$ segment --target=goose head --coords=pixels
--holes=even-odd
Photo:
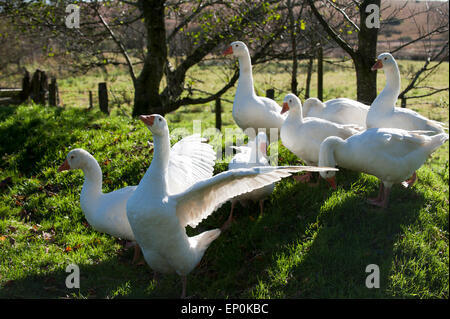
[[[319,173],[322,178],[326,180],[331,188],[336,189],[337,189],[336,182],[335,171],[320,171]]]
[[[249,55],[249,52],[247,47],[246,44],[241,41],[234,41],[236,42],[232,42],[228,48],[223,52],[223,55],[231,55],[234,57],[238,58],[244,56]]]
[[[383,53],[379,55],[375,64],[373,65],[371,69],[372,71],[384,68],[385,69],[390,69],[394,67],[395,67],[396,63],[394,57],[389,53]]]
[[[89,161],[92,156],[86,151],[84,149],[78,148],[70,151],[67,156],[64,162],[60,166],[58,169],[58,172],[74,169],[82,169],[87,166]]]
[[[153,114],[151,115],[140,115],[139,118],[147,127],[152,133],[154,135],[160,136],[167,135],[168,135],[169,131],[168,130],[168,126],[167,122],[164,117],[158,114]]]
[[[292,93],[290,93],[286,95],[283,101],[283,106],[281,111],[281,115],[282,114],[288,111],[294,111],[299,112],[301,109],[301,102],[299,98],[294,94]]]

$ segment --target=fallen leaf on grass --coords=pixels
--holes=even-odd
[[[12,233],[16,232],[17,228],[12,226],[8,226],[9,231]]]
[[[6,236],[0,236],[0,241],[5,241],[6,240]]]

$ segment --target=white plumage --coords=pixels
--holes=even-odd
[[[395,107],[400,91],[400,74],[398,66],[393,56],[389,53],[383,53],[378,56],[377,61],[371,70],[382,69],[385,71],[386,81],[385,87],[373,102],[367,115],[366,124],[367,128],[398,128],[408,130],[414,130],[431,131],[432,134],[444,133],[443,123],[431,120],[409,109]]]
[[[266,97],[257,96],[254,90],[251,61],[249,52],[247,47],[242,41],[236,41],[231,44],[224,54],[231,54],[239,59],[239,64],[240,70],[238,84],[233,105],[232,116],[238,126],[245,131],[250,128],[253,129],[253,133],[247,133],[247,135],[256,136],[258,129],[266,129],[266,134],[270,137],[270,128],[277,128],[277,138],[282,125],[286,117],[280,114],[281,108],[275,101]]]
[[[263,132],[259,132],[255,139],[249,141],[247,145],[238,147],[236,146],[237,152],[228,165],[229,170],[244,168],[248,168],[266,166],[270,166],[266,153],[267,145],[267,135]],[[261,215],[263,212],[263,207],[264,199],[272,194],[276,184],[272,184],[234,198],[233,197],[230,215],[231,217],[236,203],[238,201],[245,206],[247,201],[259,202],[260,210]]]
[[[135,190],[137,186],[130,186],[107,193],[102,193],[102,171],[97,161],[90,153],[83,149],[77,148],[69,152],[63,164],[59,167],[58,171],[62,171],[72,169],[81,169],[85,177],[80,196],[80,204],[86,219],[95,230],[109,234],[115,237],[134,241],[134,235],[128,222],[126,215],[126,203],[128,199]]]
[[[386,207],[388,202],[389,191],[393,184],[402,182],[422,166],[429,156],[449,138],[445,133],[429,136],[416,132],[392,128],[372,128],[351,137],[345,140],[339,137],[332,136],[324,140],[320,148],[319,165],[332,167],[337,166],[376,176],[381,180],[379,197],[370,201],[374,205]],[[334,172],[321,172],[321,177],[331,180],[334,185]]]
[[[149,266],[156,271],[166,273],[174,272],[183,277],[183,287],[182,298],[185,294],[186,276],[198,264],[207,248],[221,233],[220,229],[209,230],[193,237],[188,237],[185,230],[186,225],[195,227],[204,219],[223,204],[236,196],[273,183],[288,175],[292,172],[311,169],[317,171],[325,169],[296,167],[287,168],[275,167],[267,167],[232,170],[221,173],[213,177],[198,181],[183,192],[176,194],[170,194],[168,190],[172,181],[169,175],[169,132],[165,119],[159,115],[141,116],[141,119],[153,133],[154,143],[155,148],[152,163],[127,203],[127,215],[137,241],[141,247],[145,259]]]
[[[346,98],[339,98],[330,100],[323,102],[316,98],[308,98],[303,104],[303,113],[304,117],[314,117],[319,118],[340,124],[354,124],[364,128],[366,127],[366,118],[369,110],[369,106],[357,101]]]
[[[313,117],[309,118],[303,118],[301,102],[296,95],[290,93],[285,96],[283,104],[283,112],[290,111],[287,118],[281,129],[281,138],[283,145],[309,165],[317,165],[319,158],[319,151],[321,142],[329,136],[338,136],[345,139],[358,132],[358,127],[354,125],[344,125]]]

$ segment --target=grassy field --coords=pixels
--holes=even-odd
[[[328,188],[323,181],[316,188],[296,183],[290,177],[278,184],[273,195],[266,201],[264,216],[259,216],[258,205],[236,208],[236,222],[210,246],[200,264],[188,277],[188,295],[197,298],[449,298],[449,191],[448,146],[447,142],[418,171],[418,182],[410,189],[403,189],[399,184],[392,188],[390,208],[383,210],[366,205],[365,199],[377,193],[378,181],[373,176],[342,170],[337,175],[338,189],[334,191]],[[65,109],[30,105],[0,107],[0,298],[178,298],[182,288],[177,275],[163,275],[156,285],[151,269],[145,265],[131,265],[132,251],[123,241],[95,231],[87,223],[80,208],[79,197],[83,179],[82,171],[56,172],[70,149],[81,147],[92,153],[103,170],[104,192],[138,183],[153,158],[146,141],[152,140],[150,131],[140,122],[125,115],[130,114],[131,84],[123,71],[117,68],[108,74],[92,73],[79,78],[68,77],[59,81]],[[267,88],[276,88],[276,101],[281,102],[290,85],[285,64],[269,64],[254,67],[256,89],[262,96]],[[325,77],[325,99],[337,97],[357,97],[353,70],[327,65]],[[214,126],[213,104],[184,107],[167,116],[170,129],[185,127],[191,130],[193,119],[201,119],[203,129]],[[95,110],[87,111],[87,91],[106,78],[112,90],[122,91],[108,117]],[[407,106],[431,118],[448,122],[449,94],[445,92],[426,99],[416,100]],[[226,66],[202,66],[195,68],[190,74],[193,86],[211,92],[221,87]],[[190,235],[222,225],[228,215],[230,207],[228,202],[195,229],[186,229]],[[80,289],[69,289],[65,287],[66,268],[71,262],[80,266]],[[379,289],[366,289],[366,267],[369,263],[379,265],[381,279]],[[437,87],[448,86],[449,67],[447,63],[428,81]],[[297,164],[299,160],[279,143],[279,164]],[[224,101],[223,127],[235,127],[231,114],[232,103]],[[418,62],[400,61],[401,70],[420,66]],[[235,89],[231,89],[223,98],[232,102]],[[216,164],[216,172],[226,170],[226,162]],[[379,89],[384,85],[384,74],[379,73]],[[305,83],[304,67],[298,81]]]

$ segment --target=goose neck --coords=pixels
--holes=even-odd
[[[400,73],[397,64],[394,64],[394,66],[390,68],[386,68],[385,72],[386,82],[385,86],[381,92],[374,101],[373,104],[375,104],[379,107],[387,108],[392,109],[395,105],[399,95],[401,82],[400,77]]]
[[[287,120],[292,121],[298,121],[303,122],[303,114],[301,106],[300,108],[294,108],[289,110],[289,114],[288,115]]]
[[[154,185],[158,185],[158,190],[165,192],[167,187],[167,179],[168,167],[170,151],[170,143],[168,133],[160,136],[155,134],[153,137],[154,149],[152,162],[149,168],[145,174],[141,182],[142,183]]]
[[[82,169],[85,177],[82,190],[82,195],[87,196],[94,196],[102,193],[102,172],[100,167],[97,161],[92,157],[88,162]]]
[[[319,154],[319,166],[328,167],[334,167],[337,165],[335,157],[337,148],[343,144],[344,140],[338,137],[334,136],[330,137],[329,137],[321,144]]]
[[[252,68],[250,56],[251,55],[247,54],[239,57],[239,66],[240,70],[238,83],[237,92],[236,94],[241,93],[241,94],[254,95],[254,89],[252,73]]]

